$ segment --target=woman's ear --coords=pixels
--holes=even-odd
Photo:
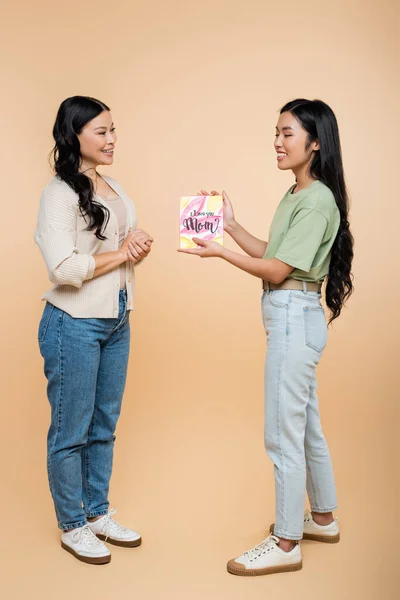
[[[320,149],[320,145],[318,140],[315,140],[313,143],[314,147],[313,150],[315,151],[319,151]]]

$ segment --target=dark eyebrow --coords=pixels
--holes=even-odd
[[[107,129],[107,127],[105,126],[101,126],[96,128],[95,129],[95,130],[100,129]],[[113,122],[111,125],[111,128],[114,124]]]
[[[289,126],[286,126],[282,128],[282,131],[287,130],[293,130],[294,132],[294,128],[293,128]],[[276,127],[276,131],[277,130],[279,131],[278,127]]]

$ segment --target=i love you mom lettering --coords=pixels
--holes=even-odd
[[[196,247],[193,237],[217,242],[223,245],[223,201],[222,196],[186,196],[180,198],[180,248],[192,248]]]

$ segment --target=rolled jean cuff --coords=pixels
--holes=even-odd
[[[337,510],[338,506],[336,505],[330,508],[325,508],[311,507],[311,511],[313,512],[320,513],[327,513]]]
[[[87,519],[88,518],[92,518],[106,515],[108,512],[108,507],[107,509],[103,509],[95,511],[92,511],[86,514]]]
[[[59,523],[58,526],[62,531],[72,530],[73,529],[79,528],[84,526],[88,524],[86,520],[82,520],[74,523]]]
[[[290,540],[296,541],[300,541],[303,537],[303,533],[299,534],[301,535],[296,535],[288,534],[279,530],[278,531],[275,527],[274,531],[274,535],[277,537]]]

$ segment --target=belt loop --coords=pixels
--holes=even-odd
[[[270,286],[269,281],[266,281],[266,291],[268,295],[270,292]]]
[[[308,290],[307,288],[307,284],[304,280],[302,283],[303,289],[303,293],[306,294],[307,294]]]

